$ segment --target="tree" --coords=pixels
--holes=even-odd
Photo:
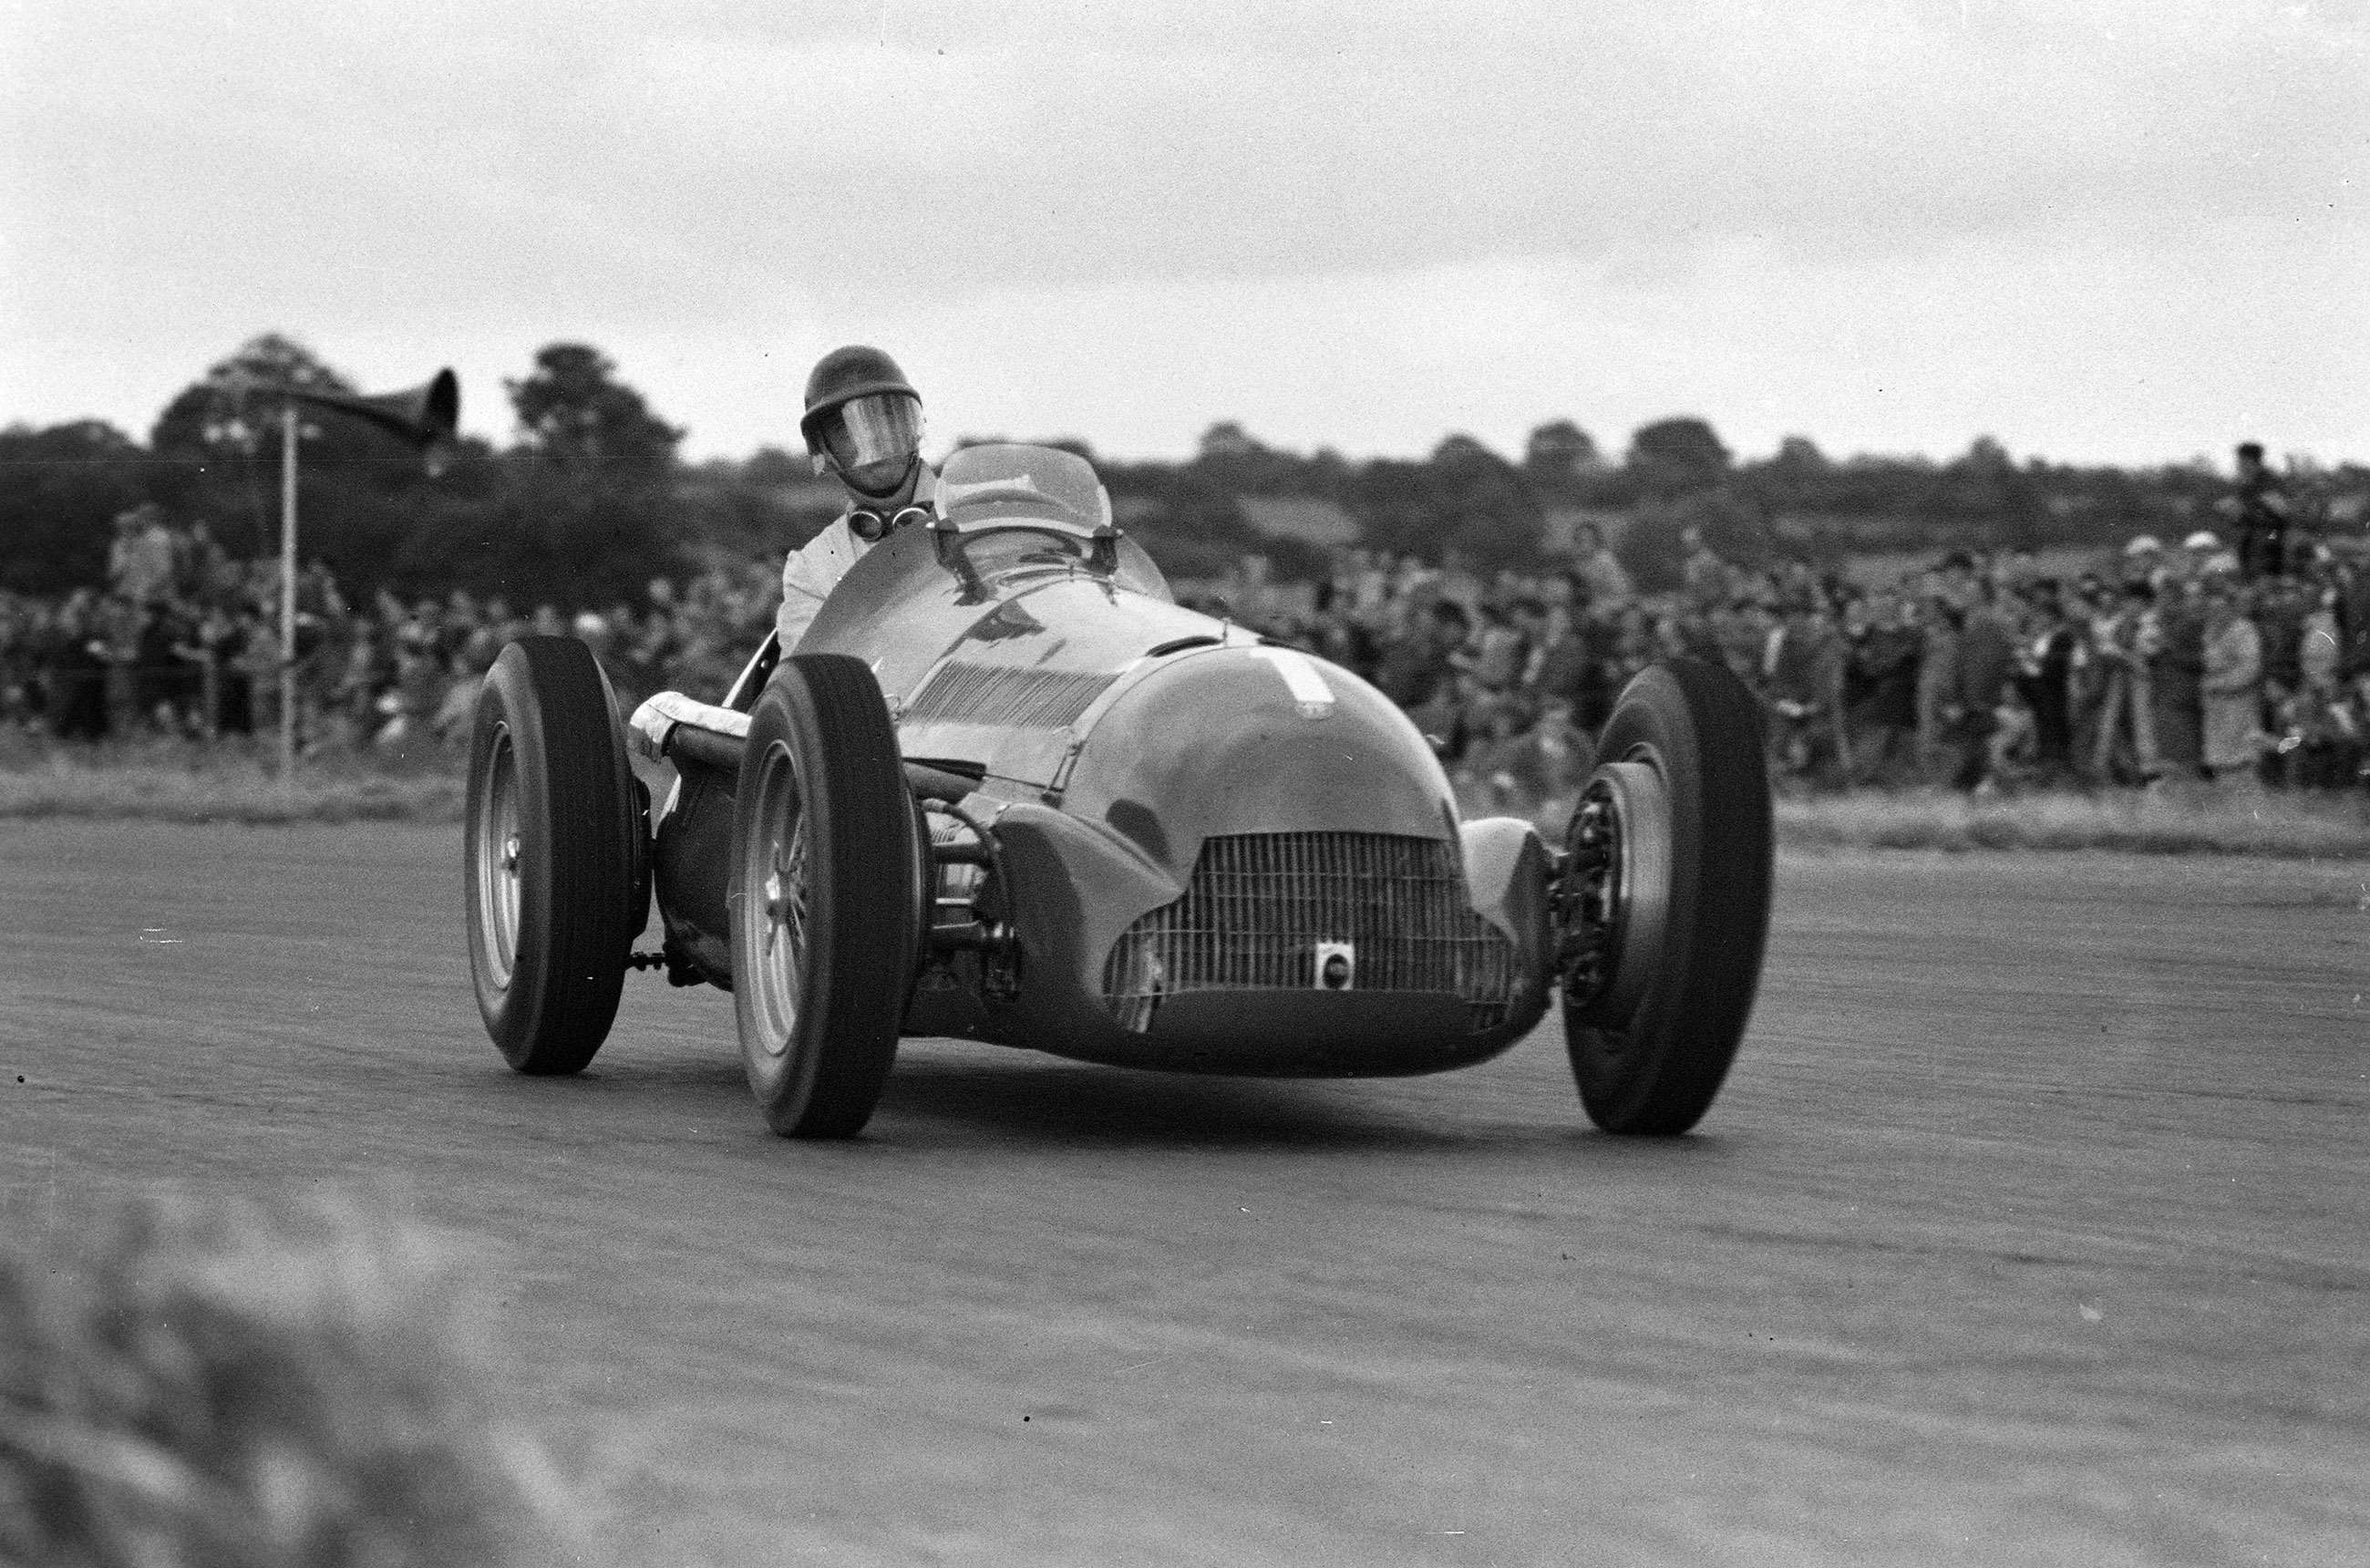
[[[1542,516],[1535,493],[1519,471],[1470,436],[1453,435],[1442,442],[1428,463],[1413,464],[1379,459],[1362,466],[1349,480],[1346,504],[1359,519],[1368,544],[1437,560],[1452,548],[1486,571],[1536,562],[1541,549]]]
[[[1568,487],[1577,480],[1600,471],[1605,464],[1593,439],[1568,418],[1540,424],[1528,434],[1522,467],[1534,484],[1552,490]]]
[[[742,467],[742,478],[746,483],[762,488],[775,488],[801,485],[815,478],[809,458],[803,454],[795,456],[779,447],[768,444],[761,447]]]
[[[504,383],[516,412],[523,445],[504,461],[501,491],[465,524],[477,529],[476,582],[518,599],[582,605],[637,595],[651,577],[678,571],[685,562],[687,512],[676,495],[675,447],[685,432],[654,415],[639,392],[617,378],[614,363],[590,344],[553,343],[537,352],[529,375]]]
[[[1129,502],[1126,530],[1149,552],[1166,573],[1184,579],[1221,576],[1250,553],[1272,553],[1273,547],[1247,520],[1231,490],[1215,482],[1195,465],[1109,465],[1103,474],[1115,497]]]
[[[539,456],[569,468],[600,468],[654,479],[670,468],[684,432],[655,417],[639,392],[616,379],[615,363],[587,344],[554,343],[536,352],[534,370],[523,379],[505,382],[526,444]]]
[[[208,520],[234,554],[266,555],[274,548],[279,529],[280,399],[268,394],[270,387],[290,386],[327,393],[352,394],[353,384],[295,340],[275,332],[253,338],[168,403],[153,430],[149,445],[157,464],[152,490],[177,521]],[[374,583],[387,569],[408,525],[407,494],[426,479],[416,449],[363,421],[300,409],[299,509],[304,553],[322,559],[351,582]]]
[[[85,421],[38,430],[19,424],[0,432],[0,587],[24,593],[49,594],[105,582],[112,517],[145,498],[146,456],[129,436],[102,421]]]
[[[1725,561],[1754,569],[1767,565],[1778,552],[1766,518],[1750,500],[1723,489],[1712,488],[1641,503],[1615,552],[1639,589],[1652,594],[1679,586],[1685,552],[1681,539],[1688,529],[1699,530],[1706,544]]]
[[[1431,455],[1431,463],[1453,470],[1471,471],[1481,467],[1503,467],[1503,460],[1474,436],[1461,432],[1455,432],[1446,436],[1438,444]]]
[[[1198,444],[1198,455],[1204,459],[1241,458],[1264,455],[1267,449],[1248,434],[1240,423],[1229,421],[1214,422],[1205,430]]]
[[[1762,462],[1743,464],[1729,487],[1755,500],[1773,514],[1824,516],[1837,512],[1841,485],[1837,469],[1808,437],[1797,435],[1784,437],[1776,455]]]
[[[1045,438],[1029,444],[1066,452],[1082,459],[1091,467],[1100,467],[1100,462],[1089,444],[1084,438],[1064,436]]]
[[[1190,467],[1206,480],[1239,495],[1289,495],[1339,498],[1342,478],[1342,465],[1338,454],[1322,452],[1315,458],[1269,447],[1248,434],[1239,423],[1222,421],[1210,426],[1202,437]]]
[[[2019,469],[1999,441],[1985,435],[1973,442],[1968,451],[1936,474],[1929,511],[1942,517],[1962,536],[1981,536],[2028,548],[2037,542],[2045,508],[2034,477]]]
[[[437,497],[424,509],[401,564],[401,580],[413,590],[456,585],[503,595],[520,605],[548,603],[564,608],[639,599],[650,578],[680,574],[687,562],[669,514],[650,506],[647,493],[575,483],[557,489],[538,478],[548,467],[512,456],[500,460],[500,479],[489,495]]]
[[[1728,476],[1731,456],[1707,421],[1695,417],[1675,417],[1647,424],[1634,432],[1626,465],[1648,496],[1666,497],[1717,486]]]

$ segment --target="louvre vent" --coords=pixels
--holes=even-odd
[[[1124,1028],[1147,1031],[1162,997],[1188,991],[1309,988],[1315,985],[1318,943],[1354,948],[1354,987],[1359,991],[1451,993],[1464,1000],[1476,1032],[1504,1020],[1521,980],[1515,946],[1472,909],[1456,845],[1446,841],[1386,835],[1319,832],[1220,836],[1205,840],[1182,898],[1137,920],[1116,942],[1105,964],[1104,1000]]]
[[[1074,723],[1117,678],[1110,674],[1018,669],[1005,666],[949,662],[931,676],[906,709],[904,719],[1056,729]]]

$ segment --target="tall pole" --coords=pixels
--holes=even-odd
[[[280,775],[283,785],[293,785],[295,766],[296,681],[296,571],[298,413],[293,401],[282,409],[281,579],[280,744]]]

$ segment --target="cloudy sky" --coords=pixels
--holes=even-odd
[[[1076,435],[1120,455],[1179,455],[1220,418],[1283,446],[1413,455],[1458,429],[1511,452],[1544,419],[1571,417],[1614,449],[1648,419],[1699,413],[1748,455],[1802,432],[1831,452],[1954,453],[1988,432],[2019,455],[2122,462],[2176,461],[2256,435],[2276,450],[2370,459],[2370,0],[1885,0],[1292,6],[1166,0],[410,4],[0,0],[0,423],[101,416],[142,436],[172,393],[258,331],[289,332],[372,390],[460,370],[468,428],[508,438],[501,383],[555,339],[599,345],[702,456],[794,442],[798,391],[814,357],[847,340],[888,347],[924,387],[935,434]]]

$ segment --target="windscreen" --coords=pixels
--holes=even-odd
[[[949,456],[941,469],[934,501],[940,514],[959,524],[975,520],[1007,519],[1020,525],[1031,519],[1064,521],[1093,528],[1106,525],[1112,520],[1110,500],[1089,462],[1075,454],[1049,447],[996,444],[961,448]]]

